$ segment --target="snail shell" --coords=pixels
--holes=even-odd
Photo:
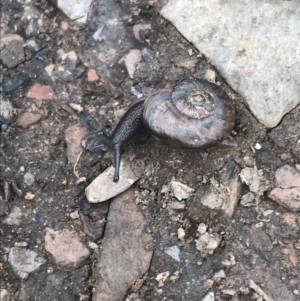
[[[227,138],[234,126],[235,120],[235,112],[233,104],[227,94],[217,85],[204,81],[193,78],[180,81],[173,89],[162,89],[157,91],[148,97],[145,101],[138,102],[129,109],[122,118],[110,137],[101,132],[100,133],[103,140],[114,148],[115,154],[114,160],[115,168],[114,182],[119,181],[119,170],[122,146],[127,142],[144,126],[156,137],[171,147],[189,149],[205,148],[216,144]]]
[[[234,127],[235,119],[235,111],[232,102],[226,93],[218,86],[209,82],[193,78],[187,79],[179,83],[174,87],[173,91],[169,89],[162,89],[157,91],[148,97],[145,101],[142,108],[142,121],[145,127],[156,137],[171,147],[180,148],[205,148],[215,144],[227,138]]]

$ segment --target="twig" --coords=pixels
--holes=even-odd
[[[83,152],[84,151],[81,151],[77,158],[74,166],[73,171],[75,175],[78,179],[80,178],[79,174],[76,172],[76,168],[80,158]]]
[[[273,299],[266,294],[253,280],[249,280],[249,284],[250,288],[251,288],[257,292],[265,301],[274,301],[274,299]]]

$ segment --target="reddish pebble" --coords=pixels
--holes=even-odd
[[[87,75],[87,80],[90,82],[95,82],[99,80],[99,78],[95,69],[89,69]]]
[[[300,187],[296,187],[298,188],[294,188],[286,189],[276,188],[271,191],[268,196],[273,200],[277,202],[280,205],[294,212],[300,212]]]
[[[34,83],[29,89],[26,95],[26,97],[31,98],[33,98],[37,100],[45,100],[52,99],[54,96],[55,95],[53,89],[50,87],[52,86],[42,85],[38,83]]]
[[[276,176],[277,183],[279,187],[284,188],[300,187],[300,173],[294,168],[288,165],[284,165],[277,170],[276,173],[275,178]]]
[[[73,163],[72,164],[76,162],[79,155],[82,150],[81,142],[87,134],[87,130],[79,124],[75,124],[67,129],[65,132],[65,138],[67,145],[67,155],[69,163]]]
[[[280,155],[280,159],[283,161],[285,161],[292,158],[290,153],[283,153]]]
[[[61,23],[61,29],[65,31],[69,28],[68,22],[64,21],[62,22]]]

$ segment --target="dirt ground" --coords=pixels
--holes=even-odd
[[[23,1],[1,0],[1,29],[6,34],[17,34],[24,39],[24,59],[16,66],[10,68],[2,64],[1,86],[4,100],[9,100],[14,108],[13,120],[1,134],[1,177],[0,276],[0,288],[9,292],[10,300],[92,300],[94,283],[93,270],[97,257],[96,250],[82,267],[67,271],[56,266],[44,250],[45,227],[59,230],[67,228],[77,230],[84,243],[91,239],[85,235],[81,219],[71,219],[70,214],[77,210],[85,216],[96,220],[106,217],[111,201],[98,204],[88,203],[84,189],[102,172],[112,164],[112,151],[108,149],[95,153],[85,150],[76,167],[81,177],[86,177],[86,182],[78,183],[66,151],[66,130],[76,124],[80,124],[92,138],[100,130],[111,133],[122,115],[137,99],[138,93],[144,97],[160,88],[173,86],[179,80],[190,76],[205,78],[208,70],[213,70],[216,76],[215,81],[227,91],[236,107],[237,117],[233,135],[238,147],[232,150],[222,151],[211,149],[196,151],[181,151],[168,148],[143,131],[125,147],[124,157],[129,159],[140,179],[132,186],[153,238],[153,256],[149,270],[141,287],[137,292],[128,291],[127,300],[201,300],[213,290],[216,300],[300,300],[300,253],[299,239],[300,215],[277,204],[268,197],[270,190],[276,186],[275,171],[286,163],[294,167],[300,163],[300,106],[290,111],[275,129],[265,129],[252,115],[241,98],[232,90],[209,62],[165,20],[159,15],[155,1],[94,1],[86,25],[74,23],[59,10],[52,7],[44,0]],[[212,178],[219,185],[237,175],[247,166],[261,170],[266,180],[266,188],[260,196],[258,204],[248,207],[240,204],[240,197],[250,191],[248,185],[240,183],[238,202],[231,217],[221,208],[211,209],[200,201],[211,191]],[[45,263],[23,280],[15,273],[8,261],[8,252],[19,242],[27,242],[27,248],[35,251],[45,259]],[[177,200],[170,194],[162,193],[163,186],[169,184],[173,178],[195,189],[195,193],[183,202],[186,206],[181,210],[169,210],[169,204]],[[196,248],[197,230],[200,223],[205,224],[211,235],[216,235],[222,240],[212,254],[203,254]],[[26,96],[29,88],[35,83],[51,86],[56,95],[51,99],[38,101]],[[132,49],[142,50],[142,60],[131,80],[122,59]],[[17,125],[16,118],[27,112],[42,115],[38,122],[25,128]],[[15,226],[3,222],[15,206],[22,210],[22,221]],[[175,260],[163,251],[176,244],[180,250],[180,261]],[[133,34],[133,26],[140,23],[151,24],[150,29],[140,31],[140,40]],[[156,276],[166,271],[175,276],[159,285]],[[267,299],[249,284],[250,278],[272,299]],[[87,79],[88,69],[95,69],[99,78],[96,82]],[[105,224],[93,240],[99,246],[105,233]],[[103,24],[102,39],[95,41],[92,36]],[[77,60],[63,59],[63,53],[76,52]],[[52,79],[44,68],[53,64],[56,76]],[[185,239],[179,240],[177,234],[178,228],[184,228]],[[26,173],[34,175],[33,184],[23,180]],[[71,108],[70,103],[80,105],[83,109],[81,113]],[[38,47],[29,47],[28,40],[34,40]],[[35,196],[25,198],[29,193]]]

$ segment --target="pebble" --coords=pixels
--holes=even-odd
[[[34,124],[40,121],[42,117],[43,116],[39,114],[35,114],[30,112],[25,112],[18,117],[16,121],[16,125],[24,129],[29,127],[29,126]]]
[[[57,265],[71,270],[76,269],[82,266],[90,255],[88,248],[80,241],[80,237],[73,231],[66,229],[60,231],[56,231],[52,229],[47,227],[46,229],[45,242],[45,249],[49,254],[53,260]]]
[[[75,4],[71,5],[69,0],[59,0],[61,1],[57,1],[57,7],[64,12],[64,14],[68,16],[71,20],[76,20],[76,22],[85,23],[86,23],[89,10],[92,0],[77,0]],[[54,3],[53,0],[48,0],[52,3]]]
[[[135,24],[133,27],[133,31],[134,35],[137,40],[140,40],[140,31],[148,30],[151,29],[151,24],[149,23],[146,23],[142,24]]]
[[[209,292],[202,300],[203,301],[215,301],[214,293],[213,292]]]
[[[207,69],[204,75],[204,78],[208,81],[213,82],[211,83],[215,83],[216,79],[216,72],[214,70],[208,69]]]
[[[200,235],[198,239],[195,240],[197,250],[199,250],[202,257],[205,257],[210,254],[213,254],[214,250],[218,247],[221,241],[221,237],[216,234],[212,235],[211,235],[206,232],[205,233]]]
[[[180,182],[173,180],[170,183],[170,188],[173,195],[180,201],[184,199],[188,199],[194,192],[195,190],[184,184]]]
[[[20,208],[16,206],[15,205],[9,214],[4,220],[3,223],[10,225],[19,225],[21,222],[22,215],[23,215]]]
[[[107,218],[107,223],[104,238],[102,242],[102,250],[99,255],[97,266],[94,271],[97,276],[97,284],[94,291],[93,300],[108,300],[112,301],[123,300],[128,290],[136,280],[142,277],[149,269],[153,251],[152,246],[152,238],[150,234],[145,231],[147,224],[144,216],[135,201],[134,193],[133,189],[130,189],[112,200]]]
[[[287,189],[277,188],[273,189],[268,195],[268,197],[275,201],[280,205],[288,209],[293,212],[300,212],[300,187],[295,187],[297,188],[291,188]]]
[[[73,219],[78,219],[80,217],[77,209],[76,211],[75,211],[71,213],[70,212],[70,217]]]
[[[99,246],[95,243],[93,242],[88,242],[88,247],[94,250],[98,249]]]
[[[179,262],[180,262],[180,250],[177,246],[173,246],[171,247],[166,249],[165,252],[166,254],[170,256],[175,260]]]
[[[252,227],[250,233],[251,241],[256,249],[260,251],[270,251],[274,248],[273,247],[271,240],[267,234],[260,228],[256,229],[258,228]]]
[[[197,229],[197,230],[200,234],[204,234],[207,230],[207,226],[203,223],[200,223]]]
[[[79,155],[82,151],[83,149],[81,145],[82,140],[87,136],[87,129],[79,124],[75,124],[67,128],[65,132],[65,138],[67,146],[67,152],[68,162],[72,164],[75,164]]]
[[[257,198],[254,193],[250,192],[248,192],[248,193],[242,196],[240,202],[241,205],[245,207],[247,207],[256,206],[258,202]]]
[[[81,113],[83,111],[83,107],[79,104],[71,103],[69,103],[69,106],[75,111],[79,113]]]
[[[27,247],[28,245],[28,243],[26,242],[15,242],[14,245],[16,247]]]
[[[133,49],[129,51],[129,53],[125,56],[124,60],[125,66],[129,75],[130,78],[133,79],[136,68],[136,67],[138,64],[142,59],[141,51],[137,49]]]
[[[296,169],[291,166],[287,165],[285,165],[277,169],[277,170],[275,175],[277,183],[277,185],[281,188],[287,188],[300,187],[300,174]]]
[[[19,64],[25,60],[25,57],[22,42],[16,39],[9,42],[6,46],[1,52],[1,57],[3,64],[10,68],[16,67]]]
[[[33,83],[35,84],[31,85],[26,94],[27,99],[28,98],[32,98],[38,101],[53,99],[55,95],[55,94],[51,86],[46,85],[42,85],[38,83]]]
[[[31,40],[27,40],[26,45],[28,49],[38,52],[40,49],[41,51],[41,46],[33,39],[29,39]]]
[[[10,101],[6,99],[4,99],[2,94],[1,92],[0,99],[0,119],[1,131],[3,132],[7,130],[8,126],[13,120],[13,107]]]
[[[178,228],[177,233],[178,239],[183,240],[184,240],[185,236],[185,232],[183,228]]]
[[[34,184],[35,180],[35,177],[32,173],[28,172],[26,174],[25,172],[24,179],[24,183],[30,186],[33,184]]]
[[[97,73],[95,69],[89,69],[87,74],[87,78],[88,82],[95,82],[99,80],[99,75],[98,77]]]
[[[86,196],[89,202],[93,203],[97,203],[102,202],[114,197],[128,189],[134,183],[140,178],[135,175],[132,169],[130,162],[123,158],[122,157],[120,167],[120,177],[117,183],[113,182],[114,167],[110,167],[107,169],[95,179],[93,181],[85,190]]]
[[[244,183],[249,186],[250,191],[258,195],[263,195],[264,191],[266,191],[267,190],[269,186],[266,179],[263,174],[263,170],[258,170],[256,166],[252,167],[246,167],[241,170],[240,174],[239,174],[242,181]]]
[[[23,275],[23,277],[27,275],[23,273],[29,273],[37,269],[43,264],[47,261],[43,258],[38,256],[39,255],[35,252],[24,248],[14,247],[10,250],[9,254],[8,261],[11,265],[16,273],[20,276]]]

